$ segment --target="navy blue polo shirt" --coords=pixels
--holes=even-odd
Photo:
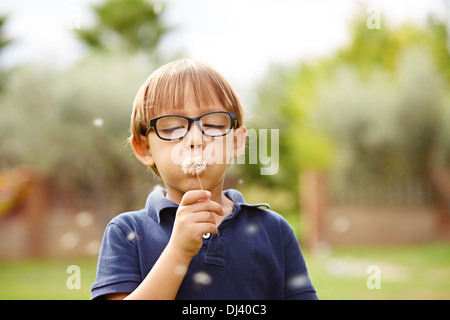
[[[219,235],[205,235],[201,249],[192,259],[175,299],[317,299],[314,287],[311,283],[298,242],[291,227],[282,216],[268,209],[268,204],[250,205],[245,202],[241,192],[231,189],[223,192],[234,203],[232,213],[223,220],[219,226]],[[123,213],[113,218],[106,228],[99,256],[96,279],[91,288],[92,300],[108,294],[134,291],[147,275],[168,243],[171,234],[178,205],[165,197],[166,191],[160,188],[150,193],[144,210]]]

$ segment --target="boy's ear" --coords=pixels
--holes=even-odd
[[[236,158],[240,156],[245,149],[246,145],[247,129],[245,126],[241,126],[234,130],[234,140],[233,153],[233,157]]]
[[[132,147],[134,153],[137,159],[147,167],[151,167],[155,165],[151,152],[147,137],[139,136],[141,137],[135,138],[134,136],[130,139],[130,143]]]

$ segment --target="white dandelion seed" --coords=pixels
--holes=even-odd
[[[101,118],[97,118],[93,120],[93,125],[97,127],[102,127],[104,124],[104,120]]]
[[[183,171],[185,174],[196,175],[200,185],[200,186],[203,191],[203,187],[199,176],[204,170],[206,170],[207,165],[205,161],[199,158],[192,159],[188,158],[182,162],[181,167]]]
[[[212,280],[211,276],[208,273],[201,271],[193,275],[193,279],[194,283],[200,286],[205,286],[211,284]]]
[[[206,162],[203,160],[199,158],[195,159],[190,159],[188,158],[183,161],[181,165],[183,172],[186,174],[194,175],[195,174],[197,175],[203,172],[206,168]]]

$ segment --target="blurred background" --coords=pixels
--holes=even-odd
[[[0,299],[88,299],[95,276],[96,261],[104,229],[110,219],[121,212],[143,208],[148,193],[162,183],[135,159],[127,140],[132,101],[139,87],[156,67],[175,58],[188,57],[205,61],[216,67],[235,87],[248,111],[247,127],[257,129],[279,129],[279,172],[275,175],[260,175],[260,164],[235,164],[230,171],[225,185],[241,190],[249,203],[269,202],[272,209],[283,214],[294,228],[304,252],[311,278],[321,299],[450,299],[450,0],[375,1],[216,0],[101,0],[57,1],[5,0],[0,8]],[[71,273],[69,265],[77,265],[82,273]],[[80,287],[68,285],[76,277]]]

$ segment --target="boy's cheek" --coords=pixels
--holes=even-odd
[[[180,165],[182,161],[180,159],[182,152],[182,144],[178,142],[174,141],[172,142],[168,141],[164,141],[156,137],[150,137],[149,140],[150,150],[151,150],[157,166],[160,167],[165,166],[169,164]]]

